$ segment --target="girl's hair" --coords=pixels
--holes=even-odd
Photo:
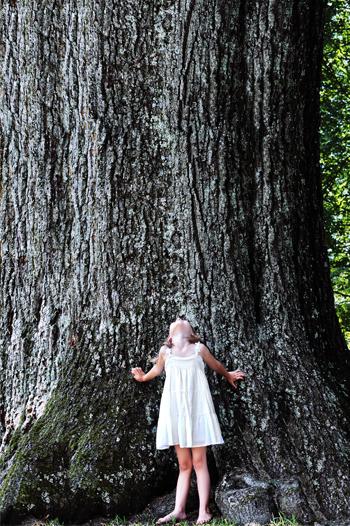
[[[195,343],[201,341],[202,339],[198,333],[192,330],[192,334],[188,337],[189,343]],[[169,348],[173,347],[172,346],[172,345],[168,340],[168,336],[163,342],[161,346],[161,347],[165,346]],[[149,359],[152,363],[156,363],[159,355],[156,356]],[[185,319],[187,318],[182,317],[180,318],[187,321],[189,321]]]

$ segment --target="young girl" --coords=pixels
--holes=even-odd
[[[234,381],[244,379],[245,373],[239,370],[229,371],[213,356],[205,345],[201,344],[199,336],[195,334],[189,322],[178,317],[170,326],[168,337],[161,348],[153,368],[146,375],[140,367],[130,369],[135,380],[141,382],[149,381],[162,373],[165,368],[166,376],[160,406],[156,437],[156,449],[165,449],[175,445],[179,466],[179,474],[176,491],[176,500],[174,510],[158,520],[156,524],[173,521],[173,519],[185,520],[187,516],[185,510],[192,470],[195,469],[200,503],[199,514],[196,524],[208,523],[212,517],[208,506],[210,491],[210,482],[206,454],[208,445],[224,443],[204,369],[205,363],[216,372],[223,375],[233,387],[238,388]]]

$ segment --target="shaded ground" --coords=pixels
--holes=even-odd
[[[174,509],[176,493],[176,488],[166,495],[154,498],[142,511],[127,518],[119,517],[112,518],[100,517],[95,518],[83,523],[64,524],[66,526],[129,526],[133,525],[144,526],[154,526],[157,519],[167,514]],[[197,487],[194,477],[192,477],[186,508],[187,520],[177,522],[173,521],[172,525],[181,526],[194,526],[198,516],[199,501]],[[210,526],[235,526],[235,522],[224,519],[219,509],[216,505],[214,497],[216,487],[212,484],[210,495],[209,504],[209,508],[213,516],[210,522]],[[15,526],[59,526],[63,525],[58,519],[50,520],[44,518],[40,520],[33,517],[28,519]],[[269,526],[308,526],[301,524],[294,519],[289,519],[281,516],[272,521]],[[346,521],[330,521],[322,523],[314,522],[309,526],[350,526],[350,519]],[[262,526],[257,522],[248,522],[243,526]]]

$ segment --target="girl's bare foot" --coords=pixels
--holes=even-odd
[[[196,522],[197,525],[202,524],[209,522],[212,518],[212,514],[209,512],[203,512],[205,513],[200,513]]]
[[[172,521],[174,519],[180,519],[182,520],[187,518],[187,516],[185,512],[175,512],[175,510],[163,517],[158,519],[156,522],[156,524],[161,524]]]

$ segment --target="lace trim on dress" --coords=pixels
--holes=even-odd
[[[192,357],[198,355],[200,342],[196,342],[195,345],[194,351],[192,354],[185,356],[180,356],[173,353],[171,348],[167,348],[167,357],[170,356],[174,356],[174,357],[183,359]]]

